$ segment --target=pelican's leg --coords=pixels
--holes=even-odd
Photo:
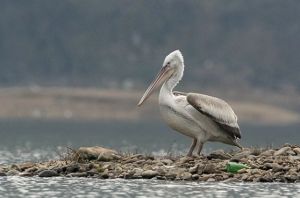
[[[200,156],[201,151],[203,147],[203,143],[199,141],[198,150],[197,151],[197,155]]]
[[[188,153],[187,156],[191,157],[194,149],[196,145],[197,141],[197,139],[195,138],[193,138],[193,141],[191,145]]]

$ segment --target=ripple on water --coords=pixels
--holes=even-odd
[[[91,197],[160,197],[297,197],[300,193],[300,184],[266,183],[220,183],[208,182],[204,183],[192,182],[178,182],[149,180],[124,180],[120,179],[112,180],[104,180],[88,178],[65,178],[61,177],[51,178],[44,178],[34,177],[30,178],[18,177],[0,177],[0,195],[7,197]]]

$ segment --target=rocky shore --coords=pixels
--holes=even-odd
[[[222,150],[215,151],[205,156],[204,155],[192,157],[166,155],[168,156],[156,156],[137,154],[121,154],[113,150],[100,147],[82,147],[77,150],[70,149],[66,155],[62,156],[60,160],[55,160],[37,163],[29,162],[19,164],[5,165],[0,165],[0,176],[21,176],[28,177],[32,176],[45,177],[88,177],[104,179],[113,179],[117,178],[130,179],[148,179],[171,180],[204,181],[214,182],[214,181],[237,182],[300,182],[300,146],[286,144],[281,147],[276,149],[269,149],[247,148],[241,151],[234,151],[227,153]],[[234,172],[228,170],[228,165],[232,162],[246,165],[247,167]]]

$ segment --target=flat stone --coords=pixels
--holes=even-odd
[[[230,154],[226,153],[222,150],[218,150],[214,151],[207,156],[208,159],[221,159],[225,160],[226,159],[230,159],[232,156]]]
[[[32,172],[28,172],[27,171],[20,173],[19,176],[26,177],[30,177],[34,175]]]
[[[276,163],[273,163],[272,167],[272,171],[277,172],[284,170],[284,167]]]
[[[282,148],[274,152],[274,156],[285,155],[286,155],[288,151],[291,151],[291,147],[282,147]]]
[[[97,159],[100,154],[113,154],[111,153],[117,154],[117,151],[110,149],[102,147],[96,146],[94,147],[80,147],[77,151],[81,159],[86,159],[90,160]]]
[[[247,158],[251,153],[252,152],[248,150],[244,150],[246,151],[243,151],[234,155],[232,158],[232,160],[237,160],[238,161],[243,158]]]
[[[229,183],[233,183],[240,182],[240,180],[236,178],[229,178],[223,181],[224,182]]]
[[[107,153],[100,153],[97,159],[99,161],[103,161],[107,162],[110,161],[121,158],[115,153],[109,152],[105,152]]]
[[[41,177],[52,177],[59,176],[57,172],[52,170],[45,170],[41,172],[40,172],[38,176]]]
[[[267,150],[261,153],[260,156],[272,156],[273,155],[275,151],[271,149]]]
[[[71,173],[66,176],[73,177],[87,177],[89,174],[86,172],[80,172],[76,173]]]
[[[158,175],[158,172],[156,171],[151,170],[147,170],[143,172],[141,173],[143,174],[141,174],[143,178],[145,178],[149,179],[154,177]]]

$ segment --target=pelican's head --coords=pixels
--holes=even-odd
[[[176,78],[175,79],[175,81],[176,85],[178,81],[182,78],[184,67],[184,60],[182,55],[180,51],[176,50],[167,55],[163,63],[162,67],[160,71],[155,79],[149,86],[140,100],[137,106],[141,106],[148,97],[152,94],[155,89],[159,87],[166,81],[172,77]]]

